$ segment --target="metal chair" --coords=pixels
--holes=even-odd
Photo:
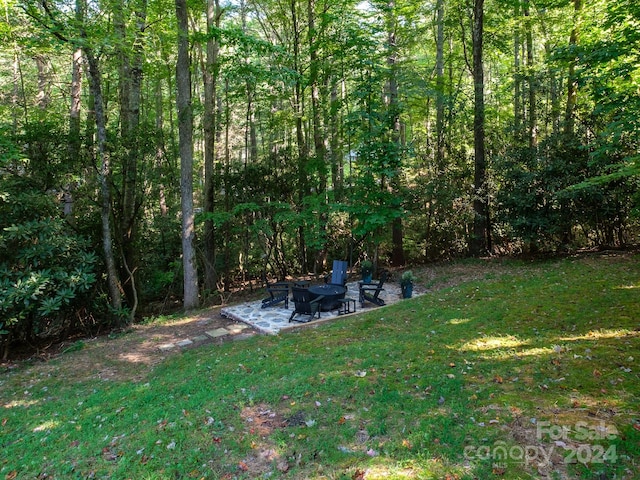
[[[308,288],[294,287],[292,289],[292,299],[294,303],[294,310],[289,318],[289,322],[293,321],[296,315],[305,315],[310,317],[306,320],[295,319],[295,321],[304,322],[309,322],[317,315],[320,319],[320,313],[321,303],[324,296],[316,296],[311,293]]]
[[[378,306],[385,306],[385,301],[379,297],[380,293],[384,290],[383,286],[388,277],[388,272],[383,271],[378,282],[370,283],[359,282],[359,300],[363,308],[366,301],[373,303]]]

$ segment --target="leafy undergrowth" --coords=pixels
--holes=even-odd
[[[394,305],[311,329],[190,350],[149,369],[146,378],[127,381],[58,378],[55,369],[17,368],[0,376],[0,478],[133,478],[137,479],[214,478],[376,479],[381,478],[467,479],[506,478],[638,478],[640,454],[639,372],[640,257],[628,254],[611,254],[541,262],[501,262],[501,269],[490,268],[473,280]],[[480,272],[482,261],[457,266]],[[52,362],[73,362],[73,352]]]

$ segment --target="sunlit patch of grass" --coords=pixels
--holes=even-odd
[[[468,351],[472,352],[485,351],[499,349],[512,349],[523,346],[524,342],[512,335],[508,335],[504,336],[485,336],[475,339],[460,346],[459,350],[463,352]]]
[[[16,399],[11,401],[10,401],[3,405],[3,407],[8,409],[13,408],[21,407],[26,408],[33,406],[39,403],[39,402],[35,400],[21,399]]]

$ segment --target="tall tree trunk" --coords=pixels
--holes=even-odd
[[[444,121],[445,117],[445,98],[444,91],[445,87],[444,66],[444,0],[437,0],[436,7],[436,26],[437,30],[436,37],[436,153],[435,151],[436,166],[438,175],[444,173],[445,141]]]
[[[334,193],[334,201],[341,202],[343,198],[344,182],[344,168],[343,153],[344,149],[341,147],[343,143],[343,134],[340,110],[341,98],[338,92],[338,80],[331,78],[330,107],[326,112],[327,117],[325,123],[329,131],[330,145],[330,150],[331,174]]]
[[[181,166],[181,194],[182,228],[183,275],[184,297],[183,305],[185,310],[191,310],[197,308],[199,304],[198,291],[198,283],[194,245],[195,231],[195,224],[193,200],[193,125],[191,101],[191,88],[187,4],[186,0],[175,0],[177,22],[178,26],[178,54],[176,66],[177,108],[178,113],[179,147]]]
[[[137,308],[137,295],[134,272],[137,270],[138,258],[136,243],[138,228],[138,213],[143,201],[138,190],[138,178],[140,109],[143,73],[144,49],[144,32],[146,25],[147,0],[137,0],[133,5],[135,22],[134,37],[130,53],[128,47],[127,32],[124,14],[125,5],[119,4],[115,11],[114,27],[120,40],[119,59],[119,90],[121,133],[125,152],[122,158],[122,187],[121,210],[118,214],[119,220],[119,241],[122,257],[122,272],[129,277],[125,285],[125,294],[131,310],[131,321]]]
[[[215,188],[216,184],[215,157],[217,123],[216,112],[216,91],[218,72],[218,58],[219,46],[217,41],[212,34],[213,30],[220,25],[221,10],[218,0],[207,0],[207,31],[208,35],[206,55],[206,64],[203,69],[204,85],[204,113],[203,117],[204,145],[204,167],[205,175],[204,198],[204,213],[213,213],[215,208]],[[216,259],[215,226],[212,220],[208,219],[204,225],[204,285],[206,290],[211,291],[216,290],[218,277],[216,269]]]
[[[389,0],[387,6],[388,11],[387,18],[387,33],[388,49],[387,64],[389,68],[388,93],[388,106],[391,135],[390,140],[392,144],[394,173],[390,186],[394,195],[399,195],[401,168],[401,162],[400,109],[398,99],[398,88],[397,69],[398,51],[396,33],[397,22],[396,15],[396,5],[395,0]],[[397,216],[392,222],[392,242],[391,265],[400,266],[405,264],[405,259],[403,241],[403,225],[401,216]]]
[[[537,81],[535,72],[534,57],[534,47],[532,27],[532,22],[530,10],[529,0],[524,1],[525,30],[526,42],[527,66],[528,96],[528,117],[527,130],[530,148],[535,148],[538,142],[537,107],[536,105],[537,89]]]
[[[577,80],[575,73],[575,59],[570,61],[569,66],[567,86],[567,101],[566,106],[564,132],[567,136],[571,136],[574,134],[575,122],[575,113],[577,101]],[[574,25],[571,32],[569,42],[571,48],[578,44],[579,30],[578,24],[579,22],[579,16],[582,9],[583,0],[574,0]]]
[[[98,176],[101,194],[101,211],[103,250],[107,274],[107,279],[111,305],[114,310],[120,311],[122,307],[121,287],[113,251],[111,220],[111,193],[109,183],[111,175],[111,166],[109,153],[107,149],[107,133],[101,79],[101,74],[98,62],[91,48],[85,46],[84,50],[89,69],[90,86],[94,102],[94,110],[96,126],[96,134],[97,154],[100,165]]]
[[[155,146],[156,150],[156,167],[159,173],[160,171],[158,184],[159,190],[159,199],[158,197],[160,212],[162,217],[166,217],[168,213],[168,208],[166,199],[165,182],[163,171],[163,165],[166,160],[165,157],[164,125],[164,115],[162,89],[162,79],[158,76],[155,80],[155,115],[156,121],[155,123],[157,135]]]
[[[515,15],[517,22],[514,31],[514,46],[513,50],[514,54],[514,135],[516,141],[520,141],[522,136],[521,127],[522,129],[522,119],[523,115],[522,110],[522,71],[521,56],[522,42],[521,37],[520,4],[516,2],[515,11]]]
[[[309,66],[309,83],[311,94],[312,122],[313,137],[316,162],[320,169],[319,174],[320,178],[319,195],[325,195],[327,186],[326,155],[326,146],[322,123],[320,91],[319,82],[320,62],[318,54],[319,41],[316,26],[316,11],[315,0],[308,0],[307,4],[308,8],[308,32],[309,54],[310,63]]]
[[[80,149],[81,145],[80,132],[81,125],[80,123],[82,84],[82,50],[79,48],[73,52],[72,61],[72,72],[70,96],[71,100],[69,114],[69,154],[71,159],[76,161],[80,154]]]
[[[319,80],[320,66],[320,61],[318,53],[319,43],[316,25],[316,9],[315,0],[307,0],[308,16],[308,27],[309,69],[309,83],[311,95],[312,125],[315,160],[318,170],[319,182],[317,194],[325,204],[327,200],[327,192],[328,172],[326,163],[327,157],[327,149],[323,130]],[[324,246],[309,254],[314,256],[314,273],[323,267],[326,256],[326,251]],[[328,220],[327,214],[324,210],[320,215],[318,220],[320,225],[326,225]]]
[[[82,49],[78,47],[73,51],[72,58],[72,69],[70,91],[69,125],[68,148],[69,157],[72,162],[77,162],[81,154],[81,118],[82,72],[82,64],[83,56]],[[65,217],[69,222],[73,223],[73,185],[69,183],[64,186],[64,213]],[[84,17],[85,4],[84,0],[76,0],[75,12],[76,20],[80,23]]]
[[[472,19],[473,19],[472,31],[474,98],[474,120],[473,124],[474,132],[474,195],[473,208],[474,212],[473,233],[470,245],[470,254],[479,255],[484,253],[490,248],[489,233],[489,214],[486,175],[485,140],[485,116],[483,46],[484,0],[474,0]]]
[[[296,121],[296,135],[298,151],[298,208],[302,209],[304,198],[308,193],[308,181],[307,177],[308,153],[304,132],[303,119],[303,90],[301,82],[303,75],[300,66],[300,33],[296,6],[297,0],[291,0],[290,5],[292,19],[293,37],[293,54],[294,70],[297,74],[294,87],[294,91],[293,108]],[[308,262],[306,245],[304,227],[300,226],[298,230],[298,234],[300,261],[303,271],[308,271]]]

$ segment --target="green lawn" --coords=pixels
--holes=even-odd
[[[629,254],[604,254],[549,261],[471,261],[455,264],[456,271],[475,271],[474,279],[390,306],[301,331],[197,348],[167,359],[139,381],[79,380],[57,375],[53,366],[71,362],[79,352],[70,352],[49,363],[47,370],[31,364],[0,374],[0,478],[99,478],[172,479],[177,478],[420,479],[640,478],[640,425],[638,372],[640,359],[640,256]],[[447,281],[447,269],[413,271],[429,285]]]

